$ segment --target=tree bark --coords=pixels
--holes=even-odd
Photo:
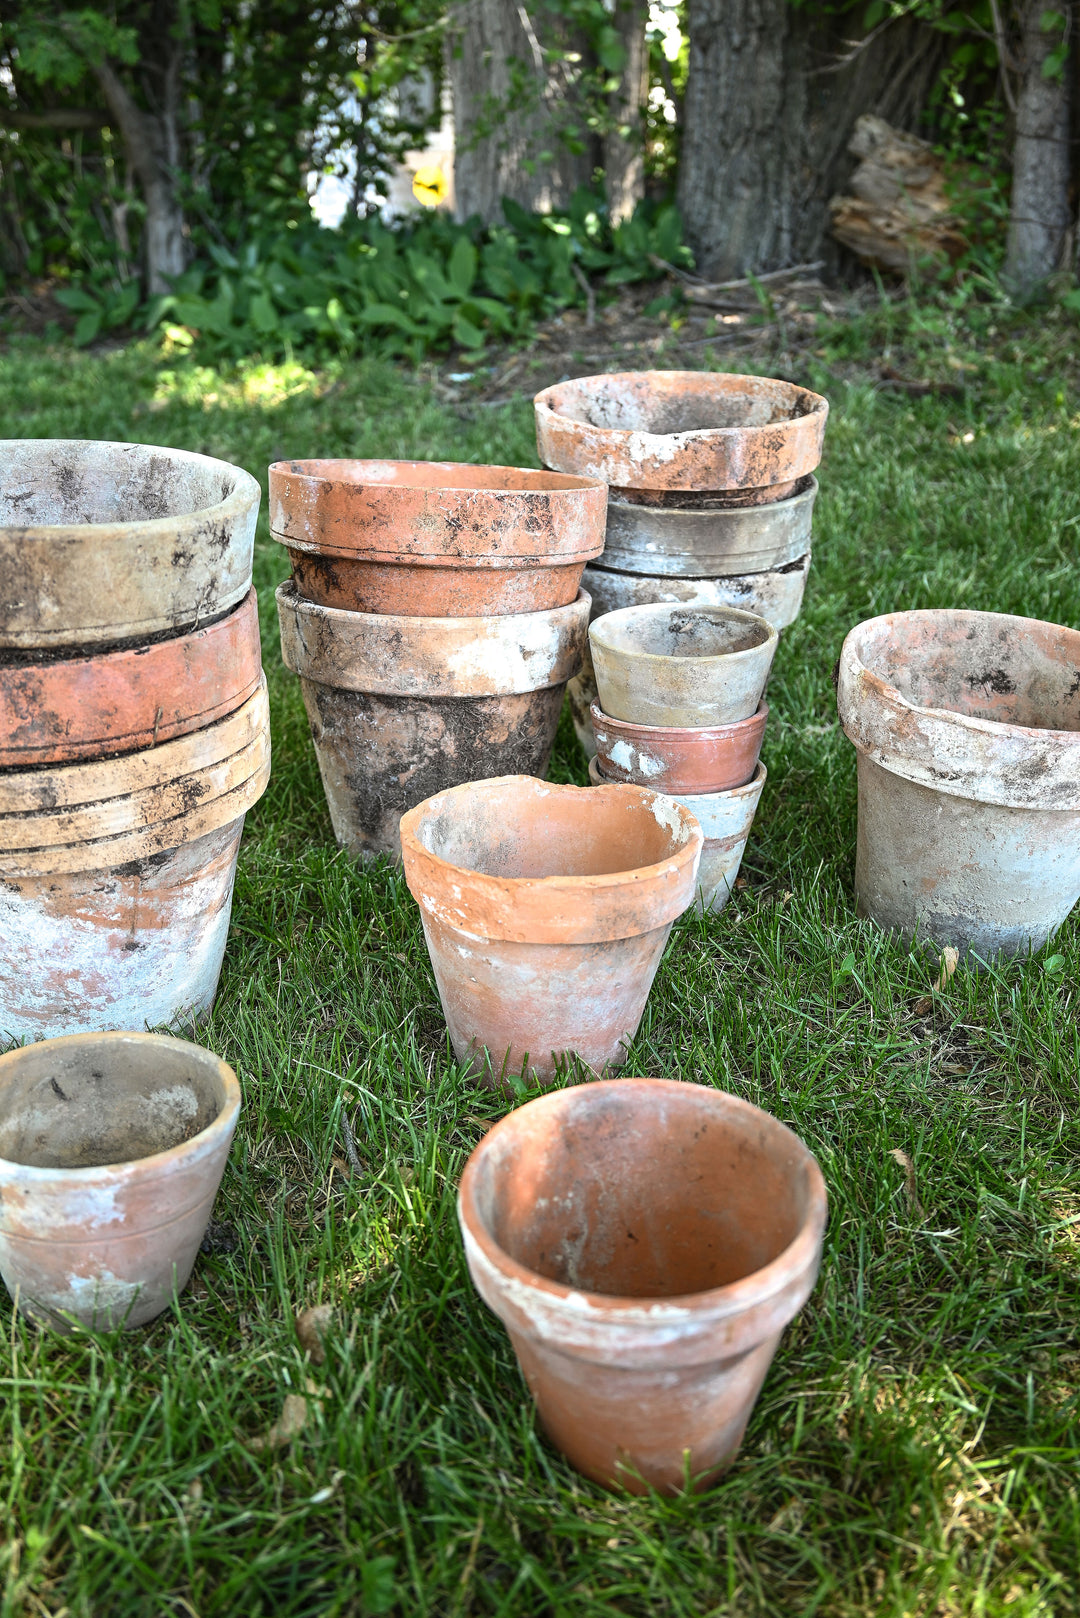
[[[843,37],[851,23],[814,4],[796,8],[786,0],[689,0],[690,61],[683,125],[678,196],[691,246],[702,274],[718,281],[836,255],[828,236],[828,202],[854,167],[846,149],[857,118],[870,110],[901,130],[913,127],[948,50],[948,37],[904,19],[876,31],[854,47]]]
[[[605,135],[603,153],[604,174],[610,219],[615,223],[628,219],[644,195],[645,183],[644,154],[644,115],[649,85],[646,31],[648,16],[648,0],[616,0],[613,22],[625,54],[618,90],[610,97],[609,110],[614,127]]]
[[[104,60],[93,66],[101,91],[121,133],[129,163],[140,184],[146,209],[143,243],[146,271],[146,290],[151,297],[171,291],[171,282],[186,268],[187,254],[183,211],[177,195],[176,166],[178,158],[175,107],[170,107],[168,96],[161,116],[144,112],[133,99],[109,61]]]
[[[457,14],[448,34],[447,63],[455,120],[454,182],[457,214],[462,220],[477,215],[487,224],[502,222],[501,199],[507,196],[527,210],[545,212],[566,205],[577,186],[590,182],[594,165],[592,145],[581,126],[578,141],[585,149],[573,152],[562,135],[574,121],[575,64],[550,61],[543,47],[557,42],[537,36],[537,19],[520,0],[470,0]]]
[[[1027,0],[1023,8],[1013,161],[1013,176],[1008,237],[1003,279],[1015,297],[1030,298],[1061,265],[1069,223],[1069,102],[1067,70],[1045,77],[1042,66],[1061,38],[1058,31],[1042,31],[1041,20],[1047,9],[1045,0]]]

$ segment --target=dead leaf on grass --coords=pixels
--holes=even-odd
[[[919,1220],[923,1219],[924,1213],[917,1195],[915,1167],[911,1156],[903,1148],[893,1148],[890,1154],[894,1161],[903,1169],[905,1177],[904,1189],[912,1216]]]
[[[295,1328],[300,1344],[308,1353],[315,1364],[322,1364],[325,1360],[325,1335],[333,1324],[334,1314],[334,1306],[330,1304],[322,1304],[310,1307],[296,1317]]]
[[[285,1397],[281,1415],[265,1434],[248,1439],[248,1448],[257,1453],[274,1450],[285,1446],[303,1430],[306,1424],[308,1411],[307,1401],[302,1395],[290,1394]]]
[[[957,949],[951,946],[945,946],[942,952],[940,973],[933,986],[936,992],[941,992],[954,974],[958,966],[959,956]]]

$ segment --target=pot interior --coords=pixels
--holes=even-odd
[[[718,607],[688,605],[684,606],[652,606],[628,609],[594,621],[590,629],[591,636],[610,650],[635,655],[649,655],[676,658],[699,658],[720,657],[751,650],[769,640],[770,628],[764,620],[754,623],[735,610]]]
[[[433,799],[430,811],[416,826],[416,836],[429,851],[451,865],[496,877],[600,876],[639,870],[674,856],[693,835],[671,800],[631,787],[617,786],[605,793],[586,788],[548,786],[530,778],[508,778],[504,781],[479,782]]]
[[[915,611],[868,622],[856,648],[863,665],[895,687],[907,701],[919,707],[941,709],[984,720],[1041,729],[1080,730],[1080,633],[1073,629],[1000,614],[957,611]]]
[[[785,382],[731,376],[713,376],[704,383],[700,374],[692,375],[688,386],[683,373],[635,373],[583,379],[552,390],[549,403],[562,417],[602,428],[665,435],[705,430],[757,427],[788,421],[812,412],[816,396]]]
[[[0,1159],[38,1168],[72,1169],[130,1162],[173,1148],[200,1133],[214,1121],[226,1100],[216,1059],[208,1059],[184,1041],[155,1038],[113,1038],[96,1041],[91,1038],[43,1042],[23,1048],[0,1061]]]
[[[5,443],[0,488],[0,526],[16,527],[115,524],[191,515],[219,504],[235,490],[236,478],[220,463],[203,464],[171,456],[167,451],[146,446],[62,441]]]
[[[401,489],[428,489],[545,492],[561,490],[578,490],[596,487],[596,480],[548,471],[467,463],[448,463],[336,459],[314,459],[278,463],[270,469],[272,474],[282,477],[292,474],[339,484],[373,485]]]
[[[809,1156],[789,1132],[754,1109],[744,1111],[721,1094],[686,1085],[684,1093],[645,1081],[601,1081],[561,1093],[555,1105],[522,1108],[479,1155],[476,1207],[489,1236],[513,1259],[541,1277],[587,1292],[625,1298],[677,1297],[742,1281],[780,1256],[797,1235],[810,1210]]]

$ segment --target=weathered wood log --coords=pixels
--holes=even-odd
[[[861,160],[850,180],[851,195],[833,197],[830,206],[832,235],[870,267],[906,276],[914,264],[929,257],[952,264],[969,245],[947,191],[944,163],[928,142],[896,130],[876,116],[866,115],[858,119],[848,151]]]

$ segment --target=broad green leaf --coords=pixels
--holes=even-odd
[[[451,255],[448,267],[449,280],[460,296],[464,297],[470,292],[475,278],[478,259],[476,250],[467,236],[463,235],[458,238]]]

